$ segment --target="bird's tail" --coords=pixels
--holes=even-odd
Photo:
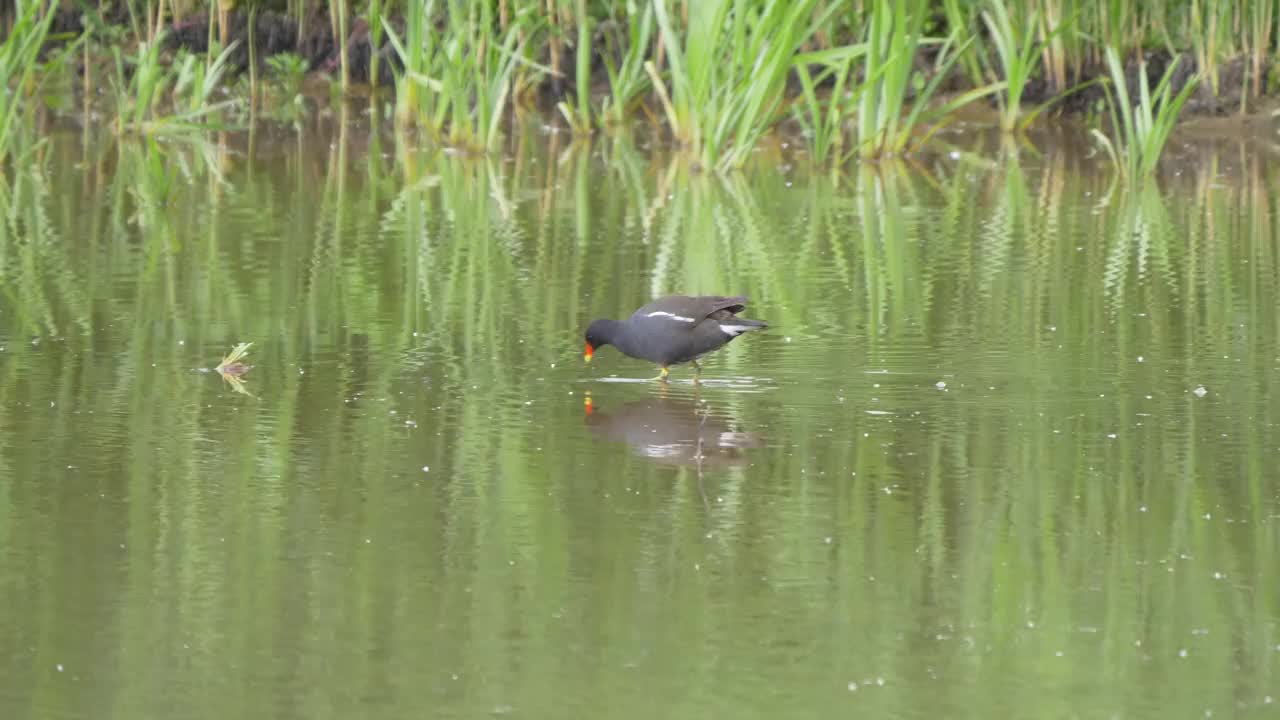
[[[736,335],[752,331],[764,330],[770,326],[764,321],[736,317],[731,320],[722,322],[719,327],[726,332]]]

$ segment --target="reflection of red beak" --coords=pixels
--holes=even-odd
[[[584,415],[591,415],[593,412],[593,405],[591,397],[588,393],[584,400]]]
[[[590,343],[587,343],[585,347],[584,354],[584,362],[590,362],[592,358],[594,349]]]

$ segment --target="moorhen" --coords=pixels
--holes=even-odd
[[[638,309],[627,320],[597,319],[586,329],[584,361],[590,362],[595,349],[611,344],[628,356],[657,363],[661,366],[661,374],[654,379],[667,380],[670,365],[691,362],[699,373],[698,357],[721,347],[742,333],[768,328],[765,322],[737,317],[747,303],[746,297],[672,295],[660,298]]]

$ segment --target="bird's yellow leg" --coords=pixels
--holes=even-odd
[[[649,380],[660,380],[667,383],[669,373],[669,369],[666,365],[662,366],[660,374]]]

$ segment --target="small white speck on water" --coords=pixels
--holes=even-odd
[[[883,677],[877,677],[875,681],[877,685],[882,687],[885,685],[885,681]]]
[[[1181,658],[1186,658],[1188,655],[1188,650],[1184,648],[1183,648],[1179,650],[1178,655]]]
[[[1137,362],[1140,363],[1144,362],[1144,357],[1140,355],[1138,356],[1137,357]]]
[[[415,428],[419,425],[414,421],[410,419],[404,421],[404,425],[411,428]]]
[[[1024,626],[1028,629],[1035,629],[1036,625],[1034,621],[1028,620]]]
[[[1110,433],[1106,436],[1110,439],[1115,439],[1117,438],[1117,434],[1115,433]]]
[[[961,157],[961,152],[954,150],[949,153],[949,157],[953,160],[959,160]]]
[[[457,679],[458,681],[459,677],[456,673],[452,674],[451,675],[451,679],[456,681]]]
[[[857,682],[851,681],[847,685],[847,690],[850,692],[855,692],[858,690],[858,686]]]
[[[1144,513],[1148,512],[1148,507],[1144,505],[1143,505],[1138,508],[1139,512]]]
[[[1226,578],[1225,574],[1219,571],[1215,571],[1213,574],[1213,578],[1216,580],[1221,580]]]
[[[784,342],[789,343],[793,340],[792,339],[789,335],[784,338]]]
[[[1064,651],[1060,650],[1056,651],[1055,652],[1055,656],[1060,658],[1065,656],[1065,655]]]
[[[937,381],[939,382],[935,383],[935,387],[939,389],[945,389],[947,386],[945,382],[946,381]]]
[[[180,340],[176,343],[180,346],[184,346],[185,344],[185,340]]]
[[[1198,397],[1203,397],[1207,395],[1208,391],[1202,386],[1197,386],[1192,392]]]
[[[554,368],[556,367],[556,363],[552,362],[554,363],[550,363],[550,368]]]
[[[64,672],[64,666],[60,663],[56,665],[56,669],[58,673]]]
[[[1050,332],[1056,332],[1057,328],[1056,325],[1051,325],[1047,327]]]
[[[1263,697],[1263,704],[1267,704],[1268,705],[1273,703],[1273,699],[1272,696],[1268,695]]]
[[[422,465],[422,470],[425,474],[425,472],[429,472],[429,466],[425,465],[423,467]]]
[[[1203,515],[1203,519],[1207,520],[1211,520],[1213,518],[1212,517],[1211,513],[1206,513]]]

